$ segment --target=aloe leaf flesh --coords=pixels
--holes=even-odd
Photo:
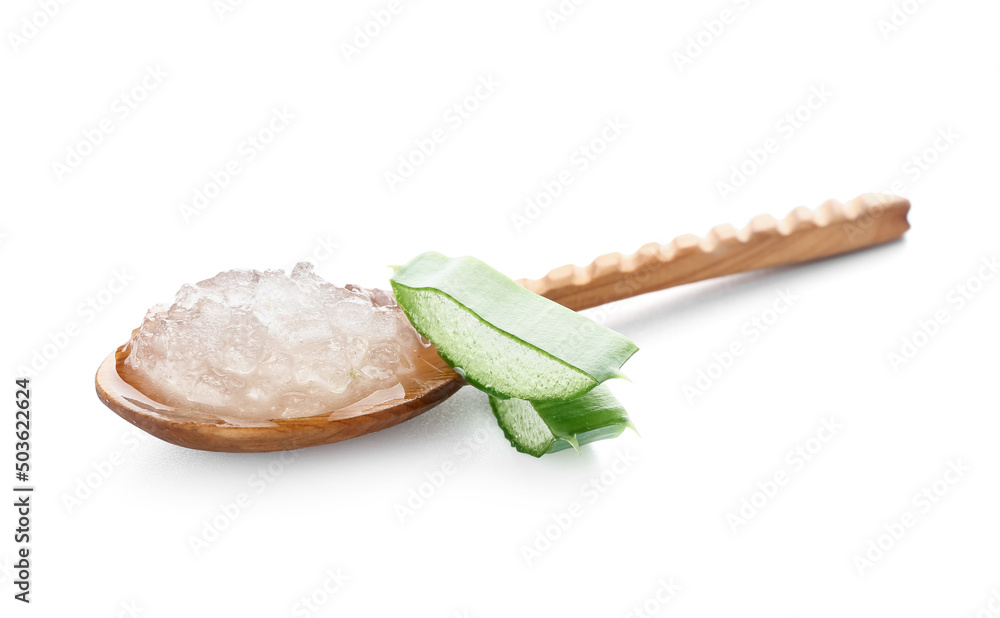
[[[451,258],[429,251],[397,269],[390,281],[397,301],[417,331],[435,344],[440,355],[473,385],[500,399],[512,398],[536,401],[568,400],[582,395],[609,378],[624,377],[619,369],[638,348],[629,339],[559,304],[526,290],[511,279],[475,258]]]
[[[605,385],[600,385],[582,396],[568,401],[531,402],[519,399],[501,399],[490,396],[490,405],[504,434],[516,450],[537,457],[569,448],[579,449],[582,445],[619,436],[628,427],[634,428],[625,410]]]

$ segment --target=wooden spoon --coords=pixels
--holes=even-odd
[[[909,200],[891,195],[865,194],[843,205],[830,200],[814,211],[799,206],[780,223],[767,214],[756,217],[742,231],[725,224],[712,229],[703,240],[690,234],[678,237],[666,245],[649,243],[631,255],[607,254],[585,267],[568,265],[556,269],[541,279],[518,281],[526,288],[575,310],[583,309],[669,287],[752,270],[804,262],[873,246],[901,237],[908,228]],[[429,347],[421,356],[422,365],[392,393],[376,395],[328,414],[294,419],[279,419],[257,426],[236,425],[189,410],[175,409],[147,398],[121,377],[128,346],[122,346],[102,363],[95,378],[98,397],[115,413],[139,428],[170,443],[197,449],[227,452],[259,452],[295,449],[340,441],[383,429],[410,419],[440,403],[466,383]]]

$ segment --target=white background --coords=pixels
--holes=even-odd
[[[0,108],[0,283],[8,417],[0,447],[3,486],[12,481],[14,377],[51,338],[78,328],[34,379],[33,604],[12,601],[13,508],[3,509],[0,584],[4,614],[110,616],[240,615],[625,616],[644,603],[651,616],[974,616],[1000,588],[996,324],[999,282],[985,282],[960,308],[952,299],[998,248],[995,183],[1000,95],[996,4],[984,1],[586,2],[554,27],[546,15],[558,2],[408,1],[356,55],[344,48],[386,3],[248,2],[220,16],[212,2],[70,2],[47,21],[33,0],[4,2]],[[512,276],[539,276],[553,267],[732,222],[890,188],[912,199],[912,229],[901,243],[812,265],[669,290],[616,304],[606,321],[642,348],[625,368],[633,382],[612,385],[642,433],[535,460],[508,447],[479,393],[468,389],[413,422],[344,443],[309,449],[287,466],[275,455],[214,455],[138,438],[92,392],[96,366],[137,327],[148,306],[169,299],[180,285],[232,268],[286,268],[315,256],[320,275],[341,284],[387,285],[388,268],[426,250],[476,255]],[[438,127],[448,138],[393,191],[384,174]],[[718,183],[769,137],[781,145],[741,188],[723,198]],[[243,172],[187,222],[179,208],[234,158]],[[576,181],[520,231],[511,218],[566,168]],[[735,340],[748,350],[692,402],[683,392]],[[628,126],[585,171],[571,161],[610,118]],[[250,162],[239,145],[266,126],[276,107],[295,119]],[[940,309],[949,317],[909,362],[894,367],[889,358]],[[250,504],[199,554],[190,541],[242,493]],[[778,471],[790,479],[734,532],[730,516]],[[782,289],[798,298],[758,340],[750,341],[743,324],[767,310]],[[926,513],[912,497],[942,478],[951,461],[969,468]],[[397,507],[448,463],[456,470],[411,516],[400,518]],[[916,520],[869,569],[856,562],[906,512]],[[830,416],[842,427],[800,470],[785,454],[810,442]],[[53,169],[105,118],[113,128],[68,174]],[[444,115],[490,77],[499,84],[458,127]],[[780,121],[806,103],[813,87],[832,93],[792,135]],[[140,102],[125,118],[120,99],[157,68],[166,75]],[[622,456],[636,460],[606,475],[599,498],[581,490]],[[583,510],[564,533],[546,529],[575,503]],[[524,558],[541,535],[559,536],[535,560]],[[349,580],[329,596],[321,588],[337,568]],[[131,281],[119,293],[102,292],[121,268]],[[295,604],[310,594],[326,602],[311,611]],[[281,473],[265,484],[256,473],[270,465]],[[80,304],[112,297],[97,313]]]

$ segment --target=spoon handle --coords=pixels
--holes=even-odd
[[[759,269],[794,264],[858,250],[899,238],[910,227],[906,217],[911,205],[907,199],[888,194],[867,193],[844,204],[830,200],[814,211],[800,206],[779,222],[769,215],[756,216],[744,229],[738,231],[728,224],[715,227],[703,238],[688,234],[677,237],[668,244],[648,243],[629,256],[616,253],[602,255],[585,267],[568,265],[557,268],[540,279],[522,279],[518,283],[530,290],[575,310],[579,310],[682,284]]]

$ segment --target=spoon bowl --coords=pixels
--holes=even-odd
[[[464,380],[440,358],[432,346],[421,352],[414,372],[403,377],[396,387],[375,393],[351,405],[322,415],[284,419],[252,424],[228,422],[215,416],[198,412],[195,408],[181,409],[157,402],[138,390],[125,379],[128,373],[124,366],[129,346],[123,345],[107,357],[98,370],[95,380],[97,393],[103,403],[122,418],[144,431],[172,444],[195,449],[223,452],[264,452],[295,449],[335,442],[382,430],[412,418],[432,408],[465,385]]]

